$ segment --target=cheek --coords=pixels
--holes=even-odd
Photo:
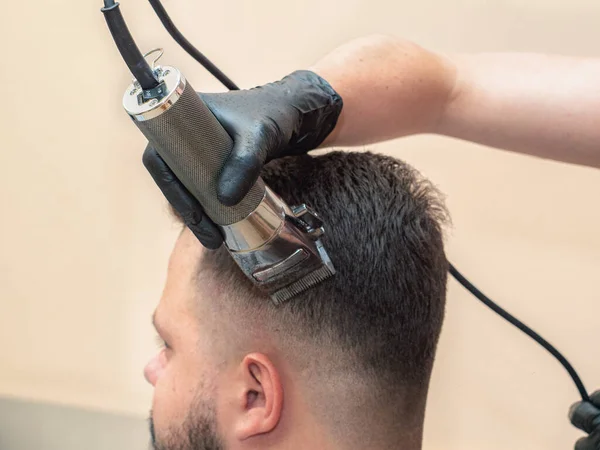
[[[197,364],[189,364],[195,359],[187,355],[173,355],[167,358],[162,351],[146,367],[145,374],[150,383],[154,386],[154,392],[152,406],[152,416],[156,435],[160,438],[164,439],[169,430],[176,429],[184,422],[198,395],[203,396],[202,387],[200,381],[205,377]]]
[[[170,428],[181,422],[183,411],[182,412],[181,399],[177,387],[179,382],[176,364],[178,362],[171,360],[167,361],[165,351],[162,351],[149,362],[144,371],[144,375],[147,381],[153,386],[152,413],[152,417],[155,433],[159,440],[163,439]]]

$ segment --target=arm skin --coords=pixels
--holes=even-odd
[[[493,147],[545,158],[600,168],[600,59],[573,58],[538,54],[510,54],[438,55],[408,41],[386,36],[372,36],[351,42],[337,49],[310,69],[329,81],[344,100],[344,107],[337,126],[323,146],[361,145],[419,133],[433,133],[470,141]]]

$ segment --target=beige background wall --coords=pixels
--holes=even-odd
[[[144,416],[152,395],[142,378],[142,365],[154,350],[149,317],[160,295],[168,255],[177,231],[167,215],[165,204],[140,163],[144,140],[120,109],[120,97],[130,78],[112,44],[99,11],[101,0],[8,2],[0,19],[2,105],[0,109],[1,144],[0,301],[0,394]],[[539,331],[567,354],[591,389],[600,387],[600,361],[597,353],[600,267],[600,171],[541,161],[441,138],[417,137],[371,147],[408,160],[436,182],[446,194],[455,224],[448,241],[448,255],[478,286]],[[348,39],[375,31],[405,36],[439,51],[536,51],[600,56],[599,6],[595,0],[400,1],[380,0],[229,1],[171,0],[164,3],[187,36],[245,88],[260,84],[312,63],[325,52]],[[530,449],[563,450],[572,447],[579,433],[569,426],[565,413],[578,395],[562,368],[542,350],[482,306],[452,281],[447,319],[432,387],[426,435],[426,449]],[[170,40],[144,0],[125,0],[122,8],[142,49],[165,46],[165,62],[179,66],[198,90],[221,90],[220,86]]]

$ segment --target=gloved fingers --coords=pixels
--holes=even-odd
[[[581,401],[572,405],[569,412],[569,418],[572,424],[579,429],[589,433],[593,432],[598,426],[597,422],[600,415],[600,409],[590,402]]]
[[[278,128],[274,123],[268,122],[256,124],[252,129],[248,129],[234,138],[234,145],[231,153],[225,163],[219,178],[217,189],[217,195],[220,202],[227,206],[234,206],[240,202],[256,182],[266,161],[266,155],[273,153],[273,149],[277,147],[280,143]]]
[[[240,202],[252,187],[257,180],[260,174],[263,165],[261,159],[258,155],[247,152],[241,152],[234,147],[244,145],[240,143],[235,143],[232,153],[225,164],[219,178],[217,189],[217,196],[219,201],[226,206],[234,206]]]
[[[575,446],[575,450],[600,450],[600,432],[595,432],[586,437],[578,440]]]
[[[143,157],[143,163],[146,168],[166,198],[180,216],[187,227],[191,230],[204,246],[210,249],[215,249],[219,248],[223,241],[222,234],[216,225],[207,217],[198,201],[194,198],[171,170],[159,154],[149,145],[144,152]]]

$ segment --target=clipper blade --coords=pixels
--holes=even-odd
[[[272,294],[271,298],[274,304],[278,306],[296,296],[318,284],[326,280],[335,274],[335,271],[332,266],[324,265],[300,279]]]
[[[226,247],[242,271],[257,287],[270,296],[273,303],[279,305],[335,275],[335,270],[321,239],[324,234],[323,222],[313,210],[304,204],[290,208],[266,186],[263,200],[252,214],[242,221],[222,228],[225,238]]]

